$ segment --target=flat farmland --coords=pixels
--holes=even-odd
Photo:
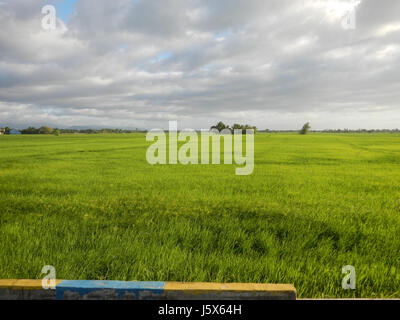
[[[59,136],[41,135],[0,136],[0,278],[42,278],[41,270],[44,265],[54,265],[59,279],[84,279],[283,283],[294,283],[300,298],[345,297],[384,297],[400,298],[400,134],[272,134],[260,133],[255,136],[255,163],[253,175],[235,176],[236,165],[149,165],[146,160],[146,151],[150,144],[143,134],[133,134],[63,135]],[[356,290],[343,290],[341,284],[344,265],[353,265],[356,271]]]

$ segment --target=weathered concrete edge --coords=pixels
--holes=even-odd
[[[266,284],[244,283],[218,283],[190,282],[118,281],[76,280],[57,280],[55,289],[46,290],[42,288],[42,280],[30,280],[9,279],[5,280],[0,280],[0,299],[35,300],[49,299],[54,300],[162,300],[283,300],[296,300],[296,290],[294,286],[290,284]]]
[[[56,300],[56,290],[54,289],[45,290],[42,286],[42,280],[35,280],[13,279],[0,279],[0,300]],[[60,283],[63,280],[56,280],[56,285]]]

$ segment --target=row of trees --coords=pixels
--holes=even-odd
[[[346,129],[327,129],[319,131],[316,132],[336,133],[400,133],[400,129],[396,128],[397,129],[359,129],[353,130],[355,129],[350,129],[344,128]]]
[[[31,127],[29,127],[25,129],[20,130],[21,133],[24,134],[55,134],[60,133],[59,129],[54,129],[50,127],[44,126],[43,126],[39,128]]]
[[[399,133],[400,131],[397,127],[396,129],[359,129],[355,130],[347,129],[340,129],[328,130],[328,129],[320,131],[316,130],[313,131],[315,132],[336,133]],[[308,121],[307,123],[303,125],[302,129],[298,132],[301,134],[307,134],[311,128],[311,127]]]
[[[137,130],[133,130],[113,129],[64,129],[52,128],[47,126],[43,126],[39,128],[31,127],[21,130],[20,130],[22,134],[51,134],[58,135],[62,134],[85,133],[89,134],[110,133],[128,133],[137,132]]]
[[[254,133],[258,132],[256,126],[245,125],[235,124],[231,127],[230,126],[225,124],[221,121],[216,125],[211,127],[210,129],[216,129],[219,131],[223,131],[221,130],[227,129],[231,131],[241,129],[242,131],[242,133],[246,133],[246,130],[250,129],[254,130]]]
[[[39,127],[41,128],[29,127],[19,131],[23,134],[52,134],[56,135],[65,134],[84,133],[89,134],[112,133],[124,133],[145,132],[138,129],[134,130],[116,129],[111,129],[107,128],[101,129],[63,129],[53,128],[46,126]],[[317,130],[313,130],[313,132],[338,133],[400,133],[400,129],[396,128],[397,129],[359,129],[355,130],[349,129],[335,129]],[[223,123],[221,120],[217,125],[211,127],[211,129],[216,129],[220,131],[227,129],[233,132],[233,130],[241,129],[244,134],[247,129],[253,129],[255,134],[257,130],[256,126],[245,125],[235,124],[234,123],[232,127]],[[303,125],[303,126],[298,132],[303,135],[308,133],[311,128],[309,121]],[[265,132],[296,132],[296,130],[274,130],[266,129]],[[10,127],[4,127],[4,134],[9,134],[11,129]]]
[[[254,133],[258,132],[256,126],[251,126],[247,124],[245,125],[237,124],[233,124],[232,128],[231,126],[225,124],[221,121],[217,123],[218,124],[213,126],[209,129],[216,129],[221,132],[222,130],[227,129],[233,132],[233,130],[242,130],[242,133],[246,133],[246,129],[250,129],[254,130]],[[308,133],[311,128],[309,122],[308,122],[303,125],[303,126],[299,133],[304,135]],[[269,131],[268,129],[265,131]]]

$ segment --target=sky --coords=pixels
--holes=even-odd
[[[259,129],[299,129],[307,121],[313,129],[400,128],[400,0],[364,0],[355,2],[350,0],[123,0],[0,0],[0,125],[21,128],[44,125],[62,128],[74,126],[127,128],[166,129],[170,120],[177,120],[180,128],[205,129],[219,121],[255,125]],[[47,30],[42,27],[42,8],[46,5],[55,5],[57,18],[56,30]]]
[[[56,9],[57,14],[60,19],[65,23],[68,23],[70,18],[74,12],[75,7],[76,3],[79,0],[59,0],[61,1],[57,1],[49,2],[47,3],[53,5]]]

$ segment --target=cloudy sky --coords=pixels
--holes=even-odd
[[[237,122],[255,125],[260,129],[297,129],[308,120],[314,129],[337,128],[400,128],[400,0],[364,0],[357,4],[347,0],[63,0],[0,0],[0,126],[24,127],[46,125],[62,127],[80,126],[132,128],[166,128],[169,120],[178,120],[180,128],[206,128],[220,120],[230,124]],[[57,29],[52,31],[42,29],[42,7],[48,3],[57,8]],[[355,11],[355,30],[344,18],[353,7]]]

